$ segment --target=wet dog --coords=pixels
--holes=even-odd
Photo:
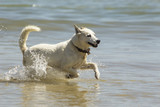
[[[90,48],[88,47],[98,47],[98,45],[100,42],[100,40],[96,37],[94,32],[91,30],[87,28],[83,27],[81,28],[75,25],[75,33],[72,38],[66,41],[58,43],[59,44],[39,44],[28,48],[26,45],[26,43],[29,33],[33,31],[40,31],[40,28],[36,26],[27,26],[22,30],[21,35],[19,41],[19,46],[22,52],[23,56],[23,65],[26,66],[30,66],[33,64],[34,60],[34,59],[32,56],[33,52],[34,53],[45,56],[44,57],[47,62],[48,69],[49,68],[51,67],[61,69],[61,71],[67,72],[66,78],[77,78],[79,75],[77,71],[79,69],[93,69],[93,70],[95,73],[95,78],[98,79],[99,79],[100,75],[98,68],[96,64],[91,62],[87,62],[87,55],[91,54],[90,53]]]

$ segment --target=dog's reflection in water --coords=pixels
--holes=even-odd
[[[84,106],[82,107],[92,106],[95,99],[92,97],[95,97],[96,92],[92,92],[94,91],[92,90],[87,89],[85,90],[81,87],[75,82],[66,80],[52,80],[52,82],[48,80],[49,81],[45,80],[42,82],[33,82],[25,83],[23,87],[22,88],[23,104],[24,106],[37,107],[46,107],[50,106],[53,107],[74,106]],[[95,94],[93,96],[89,95],[91,94]]]

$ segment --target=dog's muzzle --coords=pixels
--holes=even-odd
[[[96,44],[91,44],[93,43],[88,42],[88,44],[94,47],[98,47],[98,45],[100,42],[100,40],[96,40]]]

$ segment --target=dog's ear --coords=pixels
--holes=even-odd
[[[76,25],[74,25],[76,34],[81,33],[81,28],[80,28]]]

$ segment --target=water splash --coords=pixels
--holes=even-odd
[[[35,76],[40,77],[44,77],[45,78],[47,73],[46,69],[47,67],[47,63],[46,58],[42,55],[31,52],[32,56],[32,59],[34,59],[33,64],[32,66],[27,67],[31,72],[33,70],[35,72]]]
[[[7,30],[7,28],[5,26],[1,25],[0,25],[0,31]]]
[[[0,25],[0,33],[1,35],[0,36],[4,36],[6,33],[7,29],[8,28],[2,25]]]
[[[17,66],[9,70],[8,72],[4,73],[3,78],[4,81],[14,81],[12,80],[19,81],[36,81],[56,79],[65,79],[65,75],[67,75],[59,69],[54,68],[50,67],[47,67],[47,61],[45,60],[46,58],[42,55],[37,54],[33,53],[32,52],[32,57],[34,60],[33,65],[31,66],[26,66],[28,67],[22,66]]]
[[[26,73],[28,72],[25,67],[21,66],[17,66],[13,68],[8,71],[9,72],[4,73],[3,78],[4,81],[10,81],[14,80],[25,81],[25,80],[29,81],[30,79],[27,75]]]

